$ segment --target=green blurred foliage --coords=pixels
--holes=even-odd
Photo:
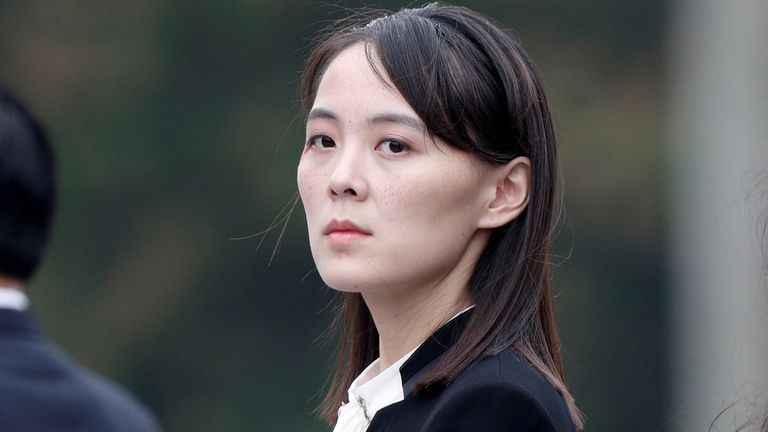
[[[237,240],[268,228],[295,195],[295,167],[304,133],[297,100],[298,75],[314,34],[330,20],[346,14],[339,4],[266,1],[138,0],[132,1],[0,1],[0,78],[28,100],[49,126],[59,158],[60,204],[51,250],[30,294],[47,334],[80,361],[118,380],[152,407],[168,431],[325,431],[311,413],[329,372],[333,347],[316,342],[330,321],[336,296],[313,271],[300,204],[289,221],[277,254],[269,265],[280,229],[273,230],[258,250],[260,237]],[[665,411],[667,376],[661,168],[662,62],[666,7],[663,1],[515,0],[463,2],[517,32],[542,72],[556,113],[563,151],[565,212],[557,242],[555,288],[569,382],[592,431],[664,431],[672,422]],[[396,9],[408,4],[391,1],[375,5]],[[342,7],[361,7],[362,2],[346,2]]]

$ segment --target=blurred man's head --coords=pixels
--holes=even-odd
[[[54,209],[55,197],[54,159],[44,130],[37,120],[0,84],[0,277],[26,281],[31,277],[42,259],[49,234]]]

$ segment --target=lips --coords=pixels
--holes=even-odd
[[[346,220],[340,220],[332,219],[323,231],[323,235],[338,234],[343,234],[365,236],[370,236],[371,232],[366,230],[362,228],[350,221]]]
[[[350,221],[346,220],[338,220],[334,219],[327,225],[323,231],[324,236],[334,250],[348,252],[354,247],[372,236],[371,232],[362,228]]]

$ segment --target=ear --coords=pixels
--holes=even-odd
[[[495,187],[495,193],[486,208],[478,223],[478,228],[496,228],[504,225],[518,217],[526,207],[528,202],[531,174],[530,161],[529,157],[519,156],[506,164],[493,168],[496,172],[492,174],[492,180]]]

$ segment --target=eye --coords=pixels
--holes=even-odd
[[[306,144],[308,148],[309,147],[313,147],[319,149],[323,149],[334,148],[336,145],[333,139],[325,135],[316,135],[311,137],[310,137]]]
[[[394,154],[398,154],[408,152],[411,148],[410,146],[404,143],[394,140],[388,139],[381,142],[376,148],[386,153]]]

